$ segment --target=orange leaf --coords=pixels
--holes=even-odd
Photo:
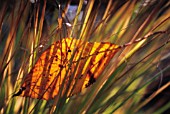
[[[114,44],[108,43],[97,43],[83,42],[83,41],[72,38],[65,38],[64,40],[58,41],[45,50],[27,76],[26,76],[19,92],[13,96],[17,96],[19,95],[21,96],[35,98],[48,100],[55,97],[59,92],[60,88],[63,87],[63,89],[62,94],[63,94],[67,91],[67,96],[68,96],[81,92],[82,89],[86,88],[95,82],[96,80],[102,72],[111,59],[119,49],[119,46]]]

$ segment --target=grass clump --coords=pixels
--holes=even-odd
[[[62,28],[58,27],[58,13],[60,12],[57,5],[58,1],[39,1],[32,3],[29,1],[12,1],[8,0],[2,2],[0,9],[0,91],[0,109],[1,113],[50,113],[86,113],[88,114],[95,113],[160,113],[166,112],[170,107],[169,103],[164,101],[170,96],[165,92],[169,87],[169,81],[170,67],[168,63],[170,63],[169,49],[170,35],[170,16],[169,1],[165,0],[145,1],[137,0],[129,1],[125,0],[121,1],[87,1],[87,4],[82,0],[77,3],[77,10],[76,15],[73,20],[69,20],[68,14],[69,11],[68,6],[74,2],[68,1],[61,3],[62,21]],[[47,101],[35,99],[19,97],[12,98],[12,96],[19,88],[25,75],[29,72],[42,52],[51,44],[56,41],[68,37],[72,37],[86,41],[95,42],[108,42],[123,46],[122,48],[110,62],[98,79],[91,87],[84,90],[79,94],[69,98],[61,97],[56,103],[52,100]],[[163,99],[161,103],[158,98]],[[153,103],[158,105],[149,105]],[[67,24],[71,24],[71,26],[67,26]],[[153,100],[157,100],[156,104]],[[79,15],[83,13],[81,17]]]

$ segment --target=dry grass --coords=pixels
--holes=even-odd
[[[166,59],[168,64],[170,44],[169,45],[170,39],[170,9],[169,7],[170,3],[168,0],[144,1],[137,0],[129,1],[118,1],[101,3],[93,0],[88,2],[83,10],[83,0],[80,0],[77,12],[74,20],[71,21],[72,27],[65,26],[68,21],[67,16],[63,15],[63,25],[62,29],[57,29],[58,25],[58,11],[56,2],[44,0],[33,4],[28,1],[13,1],[8,0],[2,2],[0,9],[0,99],[1,97],[0,106],[1,113],[47,113],[51,112],[60,113],[135,113],[145,113],[161,113],[170,108],[169,102],[158,107],[151,106],[143,109],[151,100],[164,90],[169,87],[169,81],[163,84],[165,76],[169,77],[170,66],[167,64],[162,64]],[[133,42],[137,39],[141,38],[145,38],[145,39],[122,49],[112,60],[94,85],[81,93],[70,98],[62,97],[56,102],[52,100],[48,101],[19,97],[10,97],[19,90],[19,88],[23,78],[31,69],[42,52],[53,42],[66,37],[72,37],[86,41],[97,42],[109,42],[121,45]],[[156,79],[159,83],[149,97],[145,99],[142,98],[146,93],[145,91]],[[71,2],[67,0],[67,5],[63,5],[64,12],[68,11],[66,6]],[[81,9],[83,12],[82,20],[78,20]],[[162,31],[161,33],[157,34],[155,33]]]

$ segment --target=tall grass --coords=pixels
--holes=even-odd
[[[67,6],[71,3],[68,1],[62,5],[62,10],[63,22],[62,29],[58,28],[58,6],[56,1],[39,1],[36,3],[32,3],[29,1],[18,0],[13,1],[8,0],[1,2],[0,13],[0,100],[0,107],[1,113],[50,113],[67,113],[71,114],[80,113],[90,114],[95,113],[144,113],[161,113],[167,111],[170,107],[169,102],[158,106],[149,106],[149,102],[169,87],[169,82],[170,66],[169,66],[170,32],[170,2],[167,0],[144,1],[140,0],[131,0],[101,2],[93,0],[89,0],[86,5],[83,5],[83,0],[80,0],[74,20],[69,21],[67,18]],[[66,37],[72,37],[86,41],[95,42],[108,42],[120,45],[133,42],[137,39],[141,38],[145,38],[145,39],[126,47],[122,48],[114,57],[98,79],[92,86],[84,90],[80,93],[69,98],[64,96],[60,96],[59,100],[49,100],[49,101],[20,97],[20,96],[12,98],[12,95],[18,91],[23,79],[33,66],[40,55],[51,43]],[[155,87],[155,91],[149,91],[155,82],[159,83]],[[81,21],[79,15],[82,10],[83,14]],[[148,92],[152,93],[148,97],[144,97]],[[68,22],[72,24],[72,27],[66,26]],[[165,94],[165,97],[169,97],[169,94]],[[166,77],[167,82],[163,83]]]

